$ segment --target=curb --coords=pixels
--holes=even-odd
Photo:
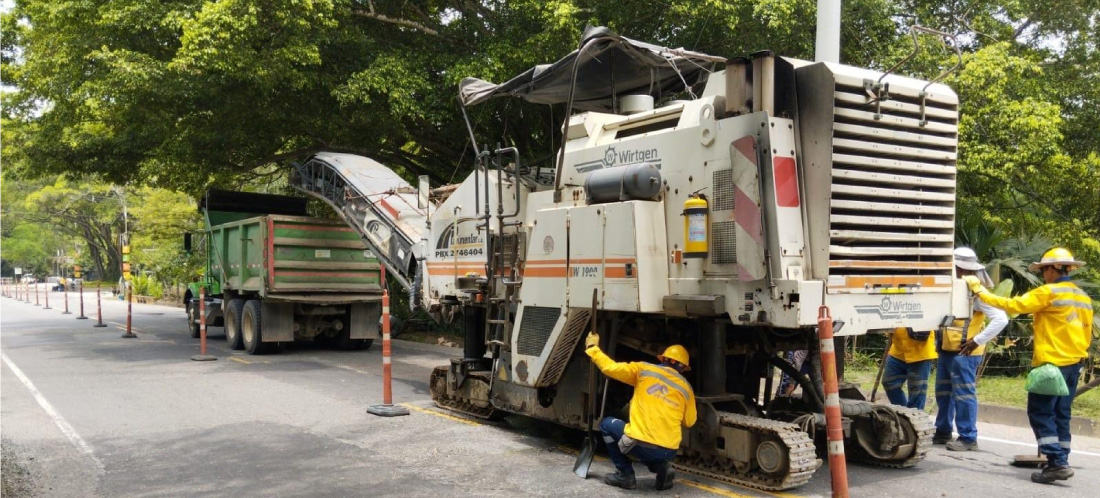
[[[1030,428],[1027,414],[1025,409],[986,404],[979,404],[978,421],[983,422],[1004,425],[1009,425],[1024,428]],[[1100,421],[1074,416],[1070,422],[1071,434],[1092,437],[1100,437]]]

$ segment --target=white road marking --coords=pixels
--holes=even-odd
[[[0,353],[0,357],[32,395],[61,431],[77,448],[89,456],[100,470],[103,470],[103,465],[94,454],[93,449],[80,436],[75,430],[53,407],[37,389],[25,374],[4,354]]]
[[[978,436],[977,439],[993,442],[1013,445],[1029,447],[1033,449],[1037,449],[1037,444],[1034,442],[1026,443],[1010,440],[982,436]],[[1096,457],[1100,457],[1100,453],[1097,453],[1071,449],[1071,456],[1082,455]]]

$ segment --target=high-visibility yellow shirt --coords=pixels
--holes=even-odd
[[[938,357],[935,347],[935,337],[931,333],[926,340],[922,341],[910,338],[906,328],[901,327],[896,329],[892,336],[889,355],[906,363],[912,363],[927,360],[934,359]]]
[[[585,350],[598,368],[608,377],[635,387],[629,410],[629,420],[623,432],[632,439],[670,449],[678,449],[681,441],[681,426],[690,427],[695,424],[697,417],[695,398],[691,385],[674,368],[643,362],[616,362],[595,346]]]
[[[1094,317],[1092,303],[1086,293],[1070,281],[1060,281],[1041,286],[1014,298],[1008,298],[997,296],[990,292],[983,292],[978,296],[982,301],[1009,313],[1033,315],[1034,344],[1033,367],[1049,363],[1059,366],[1072,365],[1087,357],[1087,351],[1090,344]]]

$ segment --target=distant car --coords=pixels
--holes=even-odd
[[[37,278],[32,275],[27,275],[22,278],[22,282],[28,284],[37,282]]]

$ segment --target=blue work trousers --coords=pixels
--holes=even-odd
[[[599,427],[611,460],[618,471],[624,475],[632,476],[635,474],[631,461],[631,457],[645,465],[649,471],[656,472],[668,466],[671,461],[675,458],[677,451],[639,442],[629,451],[629,456],[623,454],[618,445],[619,440],[623,437],[626,423],[622,420],[611,417],[606,417],[601,422]]]
[[[1081,363],[1059,367],[1064,377],[1069,390],[1069,396],[1054,396],[1028,393],[1027,412],[1030,424],[1036,437],[1040,452],[1047,457],[1049,465],[1057,467],[1068,466],[1071,439],[1070,430],[1071,408],[1081,368]]]
[[[960,355],[954,352],[940,351],[938,359],[935,392],[935,396],[938,407],[935,423],[937,435],[946,438],[951,438],[954,429],[958,431],[959,440],[969,443],[975,443],[977,438],[977,425],[978,404],[976,394],[976,374],[982,358],[980,355]]]
[[[932,360],[926,360],[908,363],[889,355],[886,365],[882,385],[891,404],[923,410],[926,402],[928,382]],[[907,383],[908,395],[902,389]]]

